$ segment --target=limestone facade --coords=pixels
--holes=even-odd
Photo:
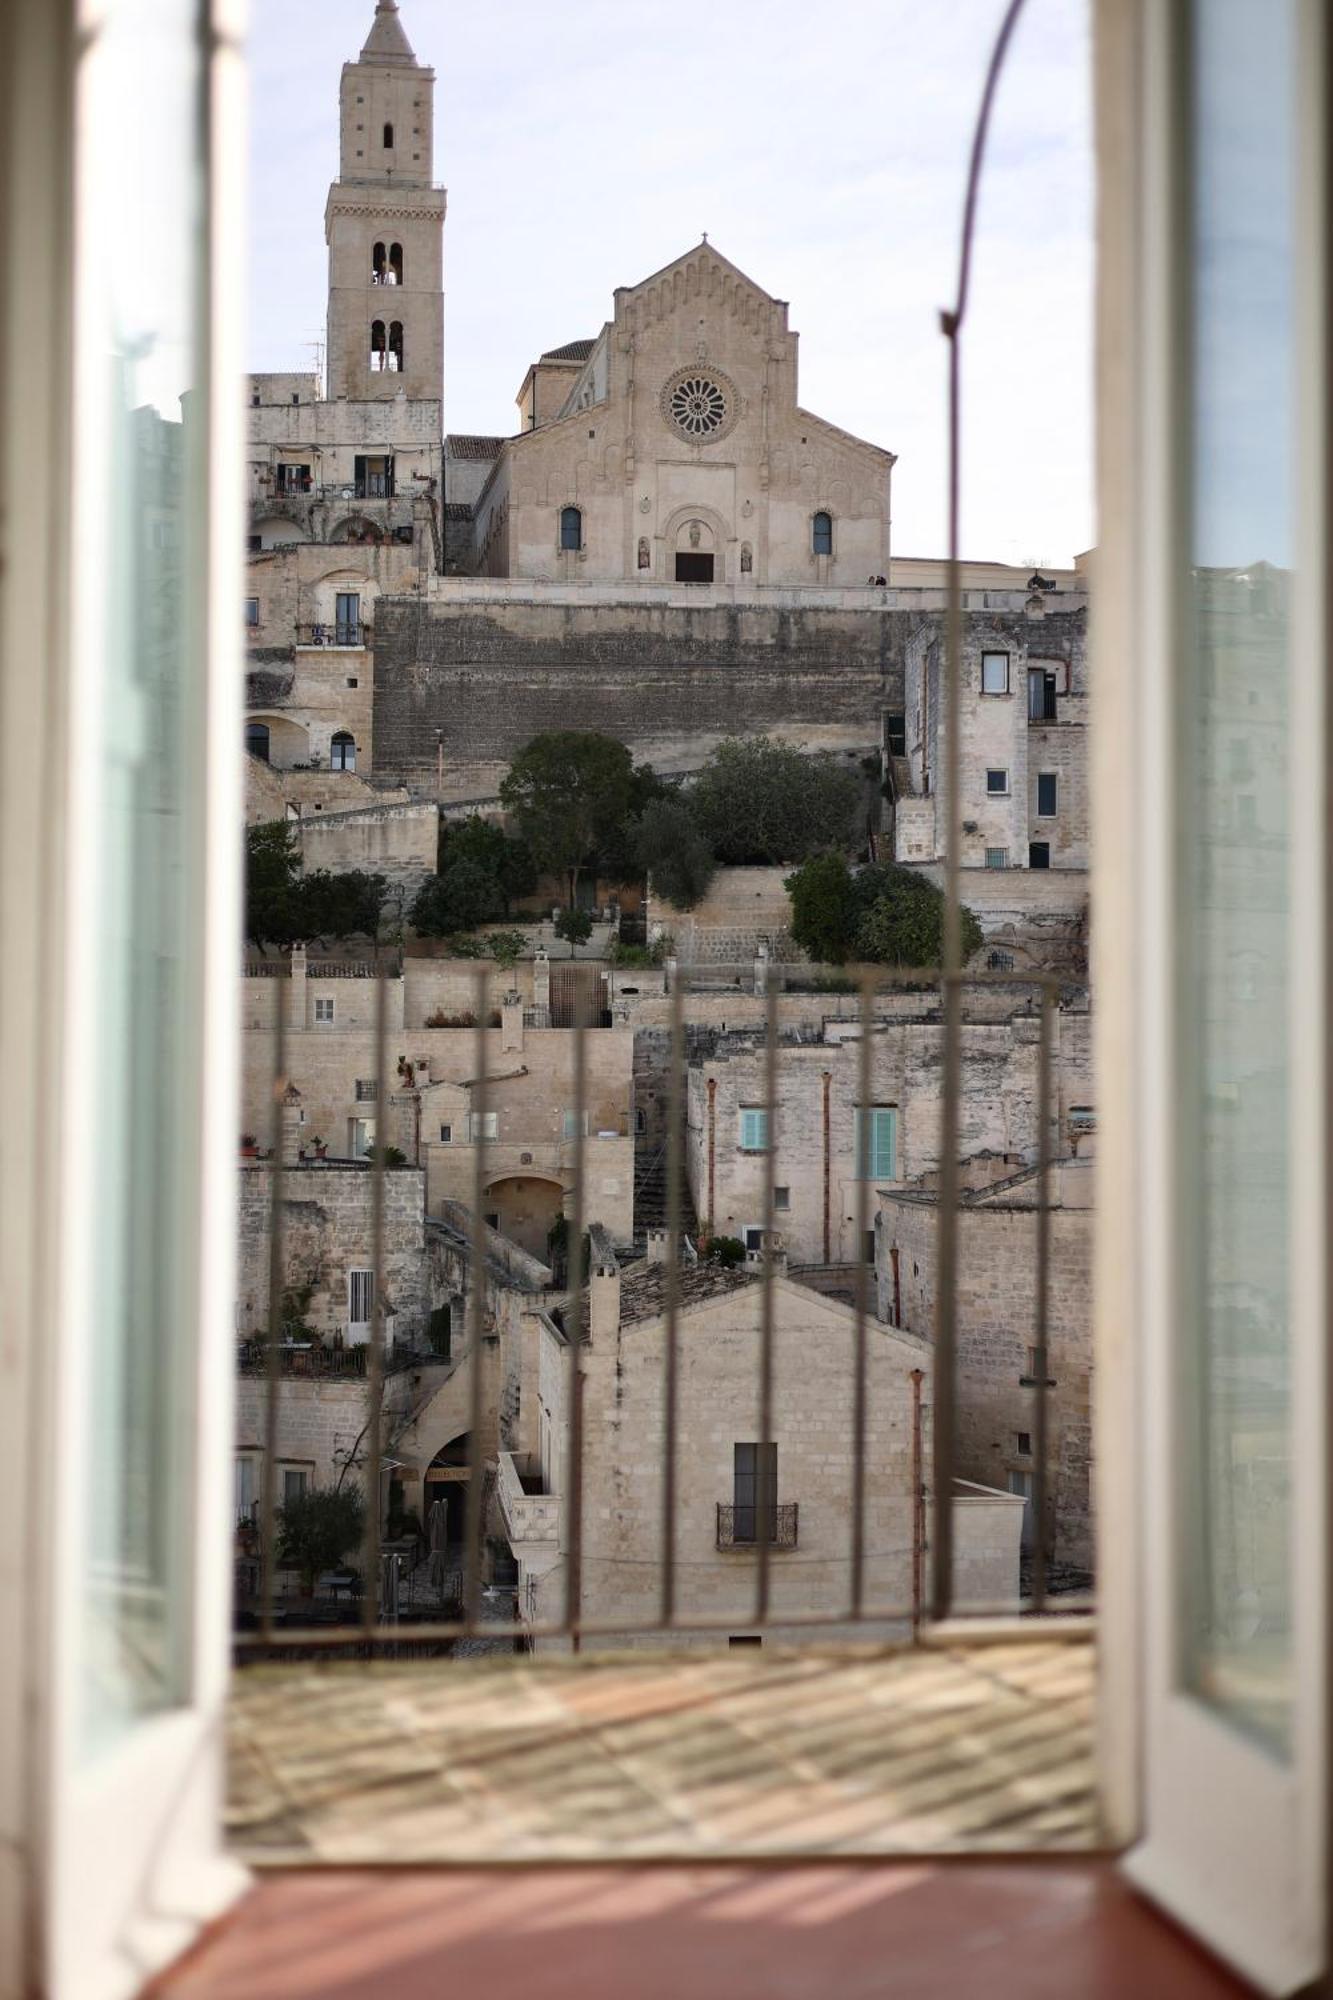
[[[778,1061],[774,1220],[789,1259],[795,1264],[852,1264],[869,1253],[857,1239],[860,1028],[854,1020],[783,1029]],[[702,1231],[758,1244],[764,1221],[764,1126],[766,1063],[762,1029],[737,1027],[706,1042],[698,1035],[687,1072],[686,1175]],[[875,1185],[902,1185],[938,1170],[942,1091],[942,1026],[935,996],[917,996],[917,1018],[905,1017],[906,998],[874,1026],[871,1055],[872,1109],[878,1138],[867,1159]],[[1013,1172],[1035,1162],[1038,1145],[1038,1019],[1023,1008],[1005,1018],[966,1021],[963,1030],[959,1150],[966,1156],[986,1154]],[[1055,1014],[1051,1144],[1056,1158],[1073,1153],[1092,1115],[1090,1014],[1069,1007]],[[866,1228],[874,1227],[875,1189],[868,1195]]]
[[[1028,1502],[1027,1536],[1036,1533],[1031,1511],[1035,1434],[1036,1176],[1031,1170],[965,1195],[959,1211],[957,1314],[957,1466],[961,1476],[1024,1495]],[[1053,1172],[1048,1279],[1048,1548],[1055,1561],[1089,1573],[1094,1566],[1091,1472],[1091,1286],[1093,1162],[1085,1158],[1060,1163]],[[880,1190],[875,1228],[878,1313],[882,1321],[932,1338],[936,1300],[938,1209],[933,1195],[917,1190]]]
[[[303,1024],[288,1026],[283,1066],[296,1096],[290,1115],[292,1156],[312,1155],[318,1138],[332,1160],[355,1161],[374,1143],[395,1146],[424,1171],[425,1209],[437,1217],[447,1202],[473,1202],[480,1152],[486,1212],[497,1228],[527,1252],[542,1258],[554,1220],[569,1209],[577,1159],[573,1030],[525,1026],[523,998],[500,1004],[503,1025],[484,1031],[487,1123],[477,1124],[478,1037],[475,1027],[404,1028],[390,1023],[387,1048],[390,1088],[383,1118],[378,1103],[372,978],[310,979]],[[585,1037],[584,1222],[601,1222],[618,1245],[634,1242],[633,1036],[627,1028],[589,1030]],[[256,1011],[244,1035],[242,1131],[268,1148],[273,1134],[274,1005],[297,981],[255,978]],[[333,1020],[320,1019],[323,1006],[333,1007]]]
[[[616,289],[612,317],[593,339],[555,350],[527,372],[519,397],[522,432],[507,442],[475,507],[478,565],[484,574],[567,582],[859,585],[889,569],[891,453],[852,436],[799,406],[797,346],[785,302],[773,298],[705,241],[639,284]]]
[[[372,1174],[349,1160],[290,1164],[284,1170],[282,1229],[285,1287],[312,1291],[300,1317],[322,1338],[356,1346],[370,1339],[369,1291],[352,1273],[368,1274],[372,1266]],[[386,1309],[392,1314],[389,1337],[410,1347],[424,1344],[429,1316],[429,1283],[424,1245],[425,1177],[420,1169],[407,1167],[385,1175],[383,1285]],[[240,1176],[238,1331],[243,1337],[263,1336],[269,1321],[270,1230],[273,1172],[270,1161],[243,1161]]]

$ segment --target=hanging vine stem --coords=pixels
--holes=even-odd
[[[953,1497],[955,1424],[957,1230],[962,949],[960,889],[961,805],[961,744],[960,725],[962,614],[959,551],[960,340],[967,308],[977,203],[991,111],[1011,39],[1026,0],[1010,0],[993,46],[973,134],[963,212],[956,298],[952,309],[940,312],[940,325],[949,346],[948,401],[948,577],[945,676],[945,902],[943,932],[943,1088],[938,1209],[933,1466],[935,1497],[935,1527],[932,1570],[932,1612],[937,1621],[950,1615],[953,1585]]]

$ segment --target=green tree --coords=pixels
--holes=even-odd
[[[527,940],[520,932],[510,930],[496,932],[487,937],[488,954],[503,971],[512,973],[514,967],[528,949]]]
[[[427,879],[409,910],[409,922],[419,935],[444,937],[460,931],[468,931],[501,912],[499,905],[501,898],[495,877],[479,861],[463,858],[449,863],[442,872]]]
[[[460,823],[442,822],[438,850],[437,873],[442,873],[463,860],[478,865],[494,883],[493,915],[508,916],[512,902],[533,892],[537,885],[537,870],[526,842],[508,833],[504,828],[476,813]]]
[[[525,842],[539,868],[565,877],[569,905],[575,904],[579,875],[600,853],[615,849],[634,802],[634,770],[628,749],[616,740],[593,732],[555,731],[536,736],[516,755],[500,787],[500,799],[512,816],[518,836]]]
[[[858,915],[853,879],[848,863],[841,853],[827,852],[813,856],[784,882],[791,899],[791,933],[795,942],[817,963],[843,964],[851,953],[854,930]]]
[[[684,798],[679,794],[669,794],[649,804],[634,827],[634,853],[639,867],[648,878],[654,893],[679,908],[692,908],[705,894],[717,869],[712,849]]]
[[[793,746],[762,736],[729,739],[718,746],[688,793],[691,811],[718,860],[728,865],[795,863],[824,848],[850,848],[857,844],[863,789],[859,777],[824,755],[807,756]]]
[[[338,1565],[349,1552],[360,1548],[365,1526],[365,1502],[359,1489],[348,1487],[343,1489],[311,1488],[278,1509],[278,1559],[283,1565],[300,1570],[304,1595],[312,1596],[319,1574]]]
[[[576,907],[566,907],[558,913],[554,925],[555,935],[569,943],[571,959],[577,945],[587,942],[592,933],[593,924],[590,912]]]
[[[356,870],[336,874],[322,870],[301,877],[291,890],[297,935],[301,940],[343,938],[361,935],[372,937],[377,935],[387,884],[384,876]]]
[[[839,964],[850,961],[936,968],[942,961],[944,896],[926,876],[893,864],[872,865],[853,873],[839,855],[815,855],[785,882],[792,899],[791,931],[794,940],[818,962]],[[965,907],[962,912],[962,946],[964,962],[982,946],[982,932],[974,913]]]
[[[273,821],[246,829],[245,883],[245,931],[247,939],[262,948],[266,944],[283,946],[292,944],[298,935],[293,894],[300,872],[300,849],[294,826],[288,821]]]

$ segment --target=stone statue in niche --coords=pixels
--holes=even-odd
[[[643,570],[650,569],[651,563],[650,548],[648,538],[640,537],[638,543],[638,569]]]
[[[691,549],[697,549],[701,543],[702,530],[700,522],[695,520],[689,524],[688,537]]]
[[[742,574],[750,574],[753,570],[753,555],[751,545],[747,542],[742,544],[740,556],[740,570]]]

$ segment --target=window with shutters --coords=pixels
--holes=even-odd
[[[883,1104],[855,1108],[857,1178],[890,1181],[897,1178],[896,1138],[897,1108]]]
[[[768,1141],[768,1122],[767,1111],[764,1107],[742,1106],[739,1112],[739,1145],[741,1150],[749,1152],[762,1152],[766,1150]]]
[[[355,1268],[348,1271],[348,1320],[353,1327],[368,1327],[372,1316],[374,1300],[374,1271],[367,1268]]]
[[[776,1443],[736,1442],[734,1447],[733,1492],[733,1537],[736,1542],[756,1541],[760,1506],[765,1507],[769,1518],[769,1540],[776,1540],[778,1448]]]

